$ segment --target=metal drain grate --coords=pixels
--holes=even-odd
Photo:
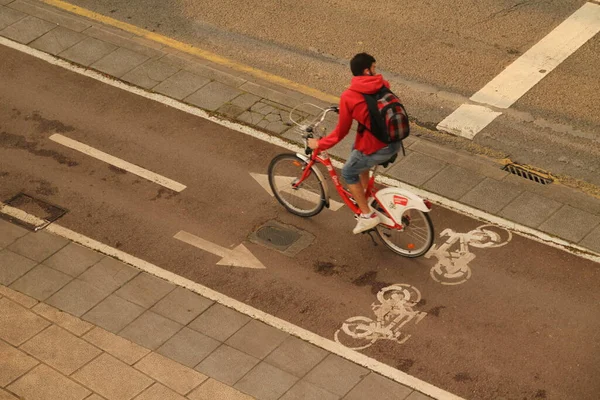
[[[295,241],[299,239],[301,235],[296,232],[282,227],[274,226],[264,226],[259,229],[256,233],[257,237],[277,247],[281,247],[286,248],[292,245]]]
[[[548,175],[541,173],[533,171],[527,167],[512,163],[505,165],[502,169],[510,173],[532,181],[538,183],[545,185],[553,183],[553,179]]]
[[[19,193],[4,203],[9,206],[24,212],[28,215],[34,217],[33,219],[37,221],[41,220],[41,223],[26,222],[7,214],[1,213],[0,214],[3,218],[8,220],[13,223],[20,225],[30,230],[35,231],[41,230],[67,213],[68,210],[42,200],[33,197],[24,193]]]

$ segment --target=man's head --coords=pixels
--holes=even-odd
[[[353,76],[370,75],[376,75],[375,69],[376,65],[375,66],[376,61],[374,57],[366,53],[359,53],[352,58],[350,62],[350,66]]]

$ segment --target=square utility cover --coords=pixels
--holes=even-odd
[[[248,239],[252,242],[273,249],[291,257],[294,256],[313,242],[314,238],[312,234],[289,225],[283,224],[275,220],[271,220],[259,227],[249,235]]]
[[[20,210],[28,214],[40,219],[45,222],[38,225],[27,223],[4,213],[0,213],[1,217],[22,226],[30,230],[35,231],[42,229],[66,214],[67,210],[50,203],[44,201],[33,197],[24,193],[20,193],[3,203],[7,205]]]

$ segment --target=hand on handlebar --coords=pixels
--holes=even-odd
[[[318,139],[314,138],[309,138],[308,140],[307,138],[307,143],[308,147],[314,150],[316,150],[318,147]]]

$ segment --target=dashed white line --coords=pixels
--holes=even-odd
[[[588,2],[580,8],[551,32],[511,64],[491,81],[471,97],[471,101],[503,109],[508,108],[572,54],[600,31],[600,5]],[[438,129],[462,136],[471,139],[497,117],[502,114],[486,107],[464,104],[453,113],[438,124]]]
[[[186,187],[185,185],[128,162],[108,154],[82,143],[59,134],[54,134],[49,137],[49,139],[55,142],[88,155],[99,160],[103,161],[116,167],[122,169],[177,192],[183,191]]]

